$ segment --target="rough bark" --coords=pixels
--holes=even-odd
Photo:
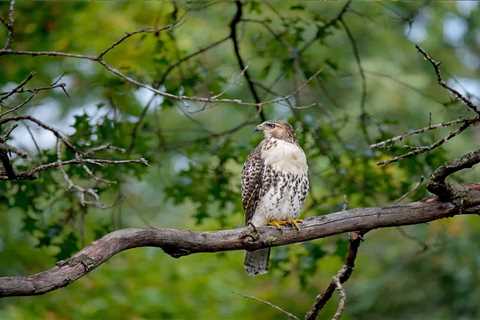
[[[162,248],[168,254],[175,257],[201,252],[213,252],[235,250],[252,250],[272,246],[277,246],[316,239],[352,231],[358,231],[363,232],[374,229],[388,227],[423,223],[460,214],[469,214],[476,213],[480,210],[480,206],[458,209],[455,205],[430,199],[426,201],[385,207],[361,208],[342,211],[321,216],[306,218],[298,231],[294,228],[286,227],[280,230],[272,227],[259,227],[256,232],[250,227],[241,228],[211,232],[201,232],[164,228],[151,228],[145,229],[133,228],[117,230],[92,243],[67,260],[58,262],[56,266],[42,272],[28,276],[12,276],[0,277],[0,297],[36,295],[45,293],[65,286],[78,279],[97,267],[119,252],[132,248],[149,246]]]

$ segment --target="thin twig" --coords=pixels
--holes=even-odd
[[[161,27],[157,28],[147,27],[149,28],[144,28],[131,32],[127,32],[121,37],[116,41],[97,55],[96,60],[100,60],[108,53],[123,42],[129,38],[135,35],[143,33],[156,33],[167,30],[171,30],[177,27],[182,23],[184,22],[185,14],[177,21],[171,24]]]
[[[433,124],[430,124],[429,126],[417,129],[411,131],[391,138],[374,144],[370,144],[370,148],[374,149],[387,147],[396,142],[403,141],[404,139],[413,135],[421,134],[422,133],[440,128],[448,127],[454,125],[467,122],[467,123],[472,124],[479,122],[480,118],[476,117],[474,118],[470,118],[466,119],[464,118],[460,118],[450,121]]]
[[[368,115],[365,109],[366,100],[367,94],[367,82],[364,70],[362,65],[359,51],[358,46],[354,37],[350,29],[342,17],[338,20],[344,29],[351,44],[354,56],[359,72],[361,80],[361,86],[360,109],[360,122],[362,131],[367,143],[371,143],[370,137],[368,133],[367,123],[367,119]]]
[[[2,96],[4,97],[0,98],[0,103],[2,102],[14,94],[20,92],[27,82],[28,82],[33,78],[34,74],[32,71],[26,78],[20,82],[20,84],[16,86],[16,87],[9,91],[8,92],[0,93],[0,95],[4,95]]]
[[[69,140],[65,135],[58,130],[50,126],[38,119],[28,115],[24,115],[26,116],[16,116],[5,118],[0,118],[0,125],[10,122],[15,122],[25,120],[32,122],[36,124],[44,129],[49,131],[51,132],[58,138],[69,148],[74,151],[76,151],[75,147]]]
[[[446,136],[427,146],[414,147],[412,151],[406,153],[395,157],[391,159],[377,162],[377,165],[385,166],[403,159],[431,151],[442,145],[451,139],[455,137],[461,133],[465,130],[471,126],[468,122],[464,122],[460,127],[453,131],[452,131]]]
[[[203,53],[223,43],[229,39],[231,35],[228,35],[206,46],[201,48],[196,51],[181,58],[176,62],[168,66],[166,70],[162,75],[157,83],[158,84],[163,84],[166,80],[171,71],[179,66],[185,62],[193,58],[198,55]]]
[[[16,106],[13,107],[2,113],[0,113],[0,118],[2,118],[7,115],[15,112],[24,106],[29,102],[35,97],[36,93],[33,93],[25,100]]]
[[[306,50],[321,36],[323,36],[326,31],[330,28],[337,25],[337,23],[341,20],[348,10],[352,2],[352,0],[348,0],[343,6],[337,15],[332,19],[323,25],[317,30],[316,34],[313,38],[306,42],[306,44],[299,50],[299,54],[301,54]]]
[[[429,249],[429,245],[425,242],[418,238],[412,235],[407,232],[401,227],[396,227],[396,229],[400,234],[401,235],[407,239],[412,241],[418,244],[421,248],[419,251],[419,253],[427,251]]]
[[[22,172],[17,175],[17,178],[22,179],[35,179],[37,174],[42,171],[54,168],[58,168],[60,166],[82,164],[89,164],[101,166],[106,165],[113,165],[124,164],[137,163],[145,165],[149,165],[147,161],[144,158],[128,160],[113,160],[109,159],[89,158],[81,158],[79,159],[74,159],[61,161],[57,161],[40,165],[27,171]],[[6,175],[0,175],[0,180],[10,180]]]
[[[399,203],[403,201],[405,199],[410,195],[417,191],[423,183],[425,179],[424,176],[421,176],[419,181],[417,182],[413,188],[409,190],[404,194],[400,197],[393,202],[395,203]]]
[[[57,83],[59,84],[49,85],[51,86],[40,87],[28,89],[20,89],[15,92],[18,93],[38,93],[36,92],[51,90],[57,88],[61,88],[64,92],[68,97],[68,93],[66,91],[66,83]],[[0,96],[9,94],[11,92],[9,91],[7,92],[0,92]]]
[[[25,127],[34,145],[37,152],[37,154],[39,154],[41,153],[41,149],[38,144],[34,135],[29,125],[22,121],[22,123]]]
[[[444,80],[441,74],[440,67],[441,62],[435,60],[424,50],[418,45],[415,45],[416,48],[423,56],[433,67],[437,78],[437,82],[444,88],[448,90],[454,97],[462,102],[466,106],[475,113],[480,116],[480,111],[478,107],[470,100],[463,95],[458,91],[448,85]]]
[[[256,301],[260,303],[265,304],[282,313],[288,317],[289,319],[293,319],[298,320],[300,319],[295,315],[287,311],[279,306],[272,303],[268,301],[261,299],[257,297],[240,293],[236,292],[233,292],[236,294],[242,297]]]

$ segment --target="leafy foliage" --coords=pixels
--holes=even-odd
[[[418,41],[441,61],[450,81],[461,80],[458,85],[476,83],[480,46],[478,39],[480,7],[451,2],[425,3],[408,1],[386,2],[354,2],[345,8],[343,3],[322,1],[247,1],[243,4],[243,18],[238,27],[240,50],[263,102],[267,118],[288,118],[308,156],[312,188],[306,204],[305,215],[321,215],[347,207],[380,206],[394,202],[408,192],[408,199],[419,200],[427,195],[424,186],[414,186],[441,164],[476,145],[475,132],[468,132],[434,151],[381,168],[376,163],[409,150],[415,145],[428,145],[444,136],[446,129],[420,135],[376,152],[369,145],[409,130],[465,115],[464,107],[454,101],[436,84],[434,75],[412,46]],[[34,180],[0,181],[0,274],[33,273],[69,256],[84,245],[119,227],[156,225],[198,229],[229,228],[244,225],[239,196],[239,176],[244,159],[261,138],[251,133],[254,123],[260,121],[254,107],[233,102],[209,104],[158,97],[115,76],[93,61],[56,57],[0,56],[0,93],[21,82],[32,70],[36,73],[27,88],[45,87],[60,77],[66,84],[67,96],[60,89],[41,91],[19,113],[33,115],[66,133],[70,141],[84,152],[103,145],[112,146],[90,156],[114,159],[148,158],[151,167],[128,164],[117,166],[64,166],[65,173],[75,184],[96,190],[103,206],[82,206],[79,192],[68,188],[62,172],[56,169],[42,171]],[[144,249],[117,257],[83,281],[42,298],[0,301],[0,319],[89,318],[140,318],[190,318],[277,319],[276,311],[242,298],[232,292],[253,294],[299,314],[307,309],[312,297],[329,281],[346,255],[347,241],[341,236],[314,242],[273,249],[271,262],[272,272],[263,279],[247,279],[241,266],[242,252],[170,260],[158,251]],[[96,55],[126,33],[148,26],[158,27],[182,20],[173,30],[133,36],[107,53],[105,60],[126,75],[173,95],[212,96],[249,102],[253,100],[232,49],[232,40],[228,37],[235,6],[229,1],[67,2],[16,2],[14,48],[20,50],[47,50]],[[442,222],[407,229],[409,237],[392,229],[369,234],[360,254],[358,268],[348,288],[349,302],[344,319],[478,319],[478,249],[479,221],[457,219],[449,227]],[[58,159],[54,139],[42,129],[30,125],[41,150],[37,150],[27,131],[16,128],[7,142],[28,150],[31,160],[13,159],[18,173]],[[28,98],[28,93],[21,93],[2,102],[0,112]],[[75,159],[74,151],[62,147],[60,155],[63,160]],[[421,241],[431,246],[425,253],[411,253]],[[476,181],[477,171],[457,177],[459,181]],[[0,2],[0,16],[7,16],[8,2]],[[0,28],[0,42],[8,36],[4,28]],[[326,309],[325,319],[334,309],[333,304]],[[1,136],[10,128],[2,124]]]

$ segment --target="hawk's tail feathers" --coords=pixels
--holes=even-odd
[[[253,251],[247,251],[245,256],[244,265],[246,271],[250,276],[254,276],[263,274],[267,273],[268,269],[268,265],[270,253],[270,248],[266,248]]]

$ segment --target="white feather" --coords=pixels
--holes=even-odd
[[[306,174],[308,169],[306,158],[304,151],[297,145],[280,139],[275,139],[277,144],[273,147],[265,151],[262,151],[262,157],[264,160],[266,165],[270,165],[276,170],[298,174]]]

